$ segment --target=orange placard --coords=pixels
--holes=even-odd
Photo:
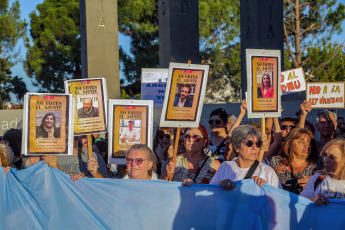
[[[271,112],[278,112],[278,57],[253,56],[251,57],[252,67],[252,113]]]
[[[148,141],[147,131],[148,121],[148,106],[131,106],[117,105],[113,105],[113,128],[113,156],[111,157],[117,158],[121,158],[125,157],[125,153],[132,145],[137,144],[143,144],[147,145]]]
[[[68,81],[68,93],[72,94],[75,100],[74,129],[74,133],[75,135],[95,133],[104,132],[106,131],[106,123],[105,102],[103,88],[102,79],[96,79],[92,80],[88,80]]]
[[[68,154],[68,129],[69,119],[68,115],[69,101],[67,95],[29,95],[28,100],[29,100],[28,115],[28,146],[28,154]]]
[[[200,94],[203,81],[204,70],[187,69],[179,68],[173,68],[171,84],[168,102],[166,115],[165,119],[168,121],[182,120],[187,121],[195,121],[196,119],[200,97]]]

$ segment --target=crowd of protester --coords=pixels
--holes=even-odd
[[[127,179],[166,180],[178,181],[182,182],[182,186],[190,187],[193,183],[212,184],[219,184],[226,190],[231,190],[235,186],[234,182],[245,179],[252,179],[261,187],[266,184],[306,197],[318,205],[328,204],[329,199],[338,199],[345,200],[345,127],[344,118],[329,110],[320,110],[317,114],[315,126],[307,120],[307,116],[312,110],[310,103],[305,100],[300,106],[300,110],[296,114],[297,118],[288,117],[280,118],[266,118],[266,126],[263,131],[260,124],[253,123],[243,124],[243,119],[247,110],[247,102],[243,100],[240,107],[240,113],[237,117],[221,108],[216,109],[210,113],[208,121],[210,135],[201,123],[198,128],[177,129],[158,127],[154,138],[153,149],[141,144],[135,144],[125,153],[126,165],[118,165],[114,168],[108,165],[108,141],[95,134],[93,138],[93,157],[88,159],[88,145],[86,136],[76,136],[74,140],[73,156],[61,156],[47,155],[39,157],[22,157],[21,152],[21,146],[22,132],[20,128],[7,130],[2,138],[0,146],[0,165],[8,172],[11,167],[22,170],[40,161],[69,175],[75,181],[82,177]],[[176,130],[180,130],[180,138],[175,141]],[[177,149],[176,159],[172,158],[175,144]],[[320,134],[320,140],[315,140],[316,132]]]

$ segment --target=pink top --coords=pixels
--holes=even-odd
[[[264,92],[264,87],[261,87],[261,90],[263,98],[273,98],[274,96],[274,89],[275,88],[271,87],[270,88],[266,93],[265,95]]]

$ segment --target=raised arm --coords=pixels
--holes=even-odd
[[[305,100],[304,100],[302,104],[300,105],[301,111],[300,119],[298,123],[297,127],[302,128],[306,127],[305,126],[306,116],[307,118],[308,113],[312,110],[311,103]]]

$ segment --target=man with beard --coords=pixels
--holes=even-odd
[[[189,100],[189,97],[188,99],[191,89],[192,88],[188,85],[184,85],[181,87],[180,96],[181,97],[175,97],[174,103],[173,106],[176,107],[192,107],[193,101]]]
[[[85,118],[98,117],[99,115],[99,110],[98,108],[93,106],[93,103],[91,98],[84,98],[83,101],[83,107],[79,109],[78,108],[77,114],[78,118]]]

